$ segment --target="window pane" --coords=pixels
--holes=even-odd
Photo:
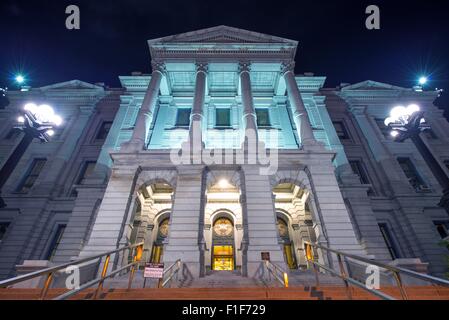
[[[46,260],[51,260],[54,256],[60,243],[65,230],[66,229],[66,225],[58,225],[57,230],[53,238],[47,255]]]
[[[181,126],[188,127],[190,124],[190,117],[191,109],[182,108],[177,110],[176,126]]]
[[[443,239],[449,236],[449,221],[434,221],[434,225],[436,226],[438,232],[442,239]]]
[[[230,125],[230,109],[226,108],[218,108],[220,109],[216,109],[216,126],[223,127],[229,127]]]
[[[0,225],[0,241],[2,241],[10,224],[9,222],[1,222]]]
[[[259,127],[267,127],[271,126],[269,118],[269,110],[267,109],[256,109],[257,125]]]
[[[106,138],[111,128],[112,124],[112,122],[103,122],[97,135],[96,139],[101,140],[107,139]]]
[[[32,164],[27,175],[23,180],[17,191],[26,193],[27,192],[31,189],[43,168],[46,162],[46,159],[35,159]]]
[[[349,135],[348,134],[345,126],[343,122],[339,121],[335,122],[333,122],[334,127],[336,131],[337,135],[340,139],[349,139]]]
[[[398,158],[398,161],[410,184],[414,189],[418,191],[420,189],[426,187],[426,185],[418,174],[413,164],[409,158]]]
[[[95,168],[96,162],[94,161],[88,161],[84,163],[79,177],[77,181],[77,184],[83,184],[85,183],[85,179],[89,178],[93,172]]]
[[[375,121],[377,125],[381,131],[383,135],[387,138],[392,138],[391,134],[390,133],[391,129],[385,125],[384,121],[386,120],[382,119],[375,119]]]
[[[386,244],[388,250],[392,258],[393,259],[397,259],[399,256],[398,252],[395,246],[388,227],[385,223],[381,223],[379,224],[378,224],[382,235]]]
[[[362,184],[370,184],[370,181],[367,174],[365,169],[361,162],[357,160],[351,160],[349,162],[354,173],[358,175]]]

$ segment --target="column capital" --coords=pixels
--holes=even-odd
[[[366,115],[366,110],[367,106],[365,105],[350,105],[349,108],[348,108],[351,113],[356,116],[359,115]]]
[[[239,62],[239,66],[238,68],[239,74],[246,72],[248,72],[248,74],[251,70],[251,63],[248,61],[241,61]]]
[[[166,68],[165,63],[155,60],[157,61],[151,61],[151,64],[153,72],[158,72],[162,74],[162,75],[166,73]]]
[[[202,72],[206,74],[207,74],[208,70],[208,63],[206,62],[201,62],[199,61],[195,63],[196,68],[196,72],[198,73]]]
[[[293,61],[286,61],[281,64],[281,74],[284,75],[289,72],[292,72],[294,75],[295,62]]]

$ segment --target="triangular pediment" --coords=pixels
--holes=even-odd
[[[293,45],[297,45],[297,41],[273,36],[256,32],[255,32],[222,25],[220,26],[193,31],[147,41],[150,45],[158,43],[203,43],[276,43],[280,44],[281,43]]]
[[[103,87],[86,82],[79,80],[72,80],[70,81],[62,82],[42,87],[40,89],[44,91],[55,90],[103,90]]]
[[[366,80],[355,84],[346,86],[342,88],[342,91],[355,90],[408,90],[405,88],[388,84],[380,82],[370,80]]]

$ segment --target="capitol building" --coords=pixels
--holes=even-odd
[[[214,272],[231,271],[232,275],[249,279],[257,277],[262,260],[268,257],[271,263],[300,277],[300,271],[309,269],[304,242],[310,242],[391,265],[442,277],[448,270],[448,249],[440,244],[449,234],[449,215],[438,204],[442,194],[442,188],[411,140],[396,143],[384,123],[393,106],[418,104],[432,129],[420,135],[449,176],[449,124],[440,109],[433,104],[440,92],[401,87],[368,79],[358,83],[326,87],[326,75],[295,74],[294,67],[302,63],[296,56],[300,47],[297,41],[226,26],[220,26],[148,40],[152,74],[137,72],[119,77],[121,88],[74,80],[8,93],[10,105],[0,111],[0,167],[24,135],[14,129],[17,111],[30,101],[51,105],[64,119],[48,143],[32,142],[1,191],[7,207],[0,209],[0,280],[30,271],[104,253],[131,244],[143,242],[142,266],[149,262],[170,265],[180,259],[192,279],[201,279]],[[109,264],[111,270],[127,263],[127,254],[115,254]],[[337,262],[320,253],[316,260],[325,266]]]

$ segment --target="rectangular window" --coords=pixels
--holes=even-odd
[[[10,224],[9,222],[0,222],[0,242],[2,241]]]
[[[55,233],[53,237],[47,254],[45,258],[45,260],[52,260],[57,250],[63,236],[64,232],[66,228],[66,225],[62,224],[58,225]]]
[[[382,119],[375,119],[375,121],[377,125],[382,133],[386,138],[392,138],[391,133],[391,129],[385,125],[384,121],[386,120]]]
[[[353,172],[358,175],[362,184],[369,184],[371,183],[369,179],[363,164],[358,160],[350,160],[349,163],[351,167]]]
[[[265,109],[258,108],[260,109],[255,109],[257,121],[257,126],[260,127],[269,127],[271,126],[269,114],[269,110],[264,108]]]
[[[448,237],[449,237],[449,220],[445,220],[447,221],[435,221],[433,222],[436,227],[437,231],[443,240],[444,239]]]
[[[230,110],[229,108],[217,108],[216,111],[216,121],[215,123],[216,127],[231,127]]]
[[[9,132],[5,135],[4,139],[7,140],[14,140],[20,135],[21,131],[19,129],[13,128],[8,131]]]
[[[387,224],[385,223],[379,223],[378,225],[388,250],[393,260],[399,258],[400,256],[398,251],[396,247],[389,229]]]
[[[112,122],[110,121],[106,121],[102,123],[100,128],[97,134],[96,139],[97,140],[105,140],[112,126]]]
[[[22,182],[17,189],[17,191],[22,193],[26,193],[31,189],[42,170],[46,162],[46,159],[34,159],[32,164],[26,176],[23,180]]]
[[[428,191],[428,188],[422,179],[417,172],[412,162],[409,158],[398,158],[398,161],[410,184],[417,192],[422,191]]]
[[[80,173],[76,183],[81,185],[84,184],[85,184],[85,180],[90,177],[94,170],[96,163],[96,161],[86,161],[83,165]]]
[[[177,110],[176,123],[175,125],[178,127],[189,127],[190,123],[190,119],[191,109],[189,108],[180,108]]]
[[[343,122],[341,121],[335,121],[337,122],[333,122],[334,127],[338,136],[340,140],[345,140],[350,138],[345,126]]]

